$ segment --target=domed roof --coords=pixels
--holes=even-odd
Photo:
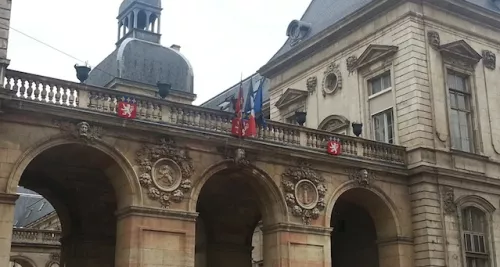
[[[87,84],[105,87],[116,77],[127,80],[141,83],[156,87],[158,82],[167,83],[171,84],[171,89],[193,94],[193,70],[188,60],[179,52],[171,48],[165,47],[159,44],[134,38],[127,38],[105,59],[90,72],[89,77],[86,81]]]
[[[120,6],[119,9],[119,14],[120,14],[124,11],[131,5],[135,3],[140,3],[155,7],[160,8],[161,8],[161,0],[124,0]]]

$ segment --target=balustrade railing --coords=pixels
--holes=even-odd
[[[61,234],[60,231],[46,230],[31,229],[13,228],[12,243],[25,243],[42,244],[46,244],[59,245],[60,243]]]
[[[185,104],[177,103],[148,96],[122,92],[113,89],[91,86],[7,69],[4,87],[19,98],[54,105],[93,110],[104,113],[116,114],[119,100],[125,100],[137,104],[137,119],[196,129],[230,135],[231,131],[231,121],[233,114],[226,112]],[[340,135],[293,125],[269,121],[266,126],[259,128],[257,140],[294,147],[300,147],[317,151],[326,151],[326,145],[329,140],[334,140],[342,143],[342,156],[381,161],[396,164],[404,164],[406,155],[404,147],[392,145],[344,135]]]

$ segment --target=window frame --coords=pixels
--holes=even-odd
[[[367,83],[368,95],[369,99],[373,98],[379,95],[381,95],[392,90],[393,86],[393,77],[392,73],[390,69],[385,68],[373,74],[376,74],[366,79]],[[372,82],[377,79],[380,79],[385,76],[389,76],[390,86],[386,88],[384,88],[379,91],[375,93],[373,93],[373,87]]]
[[[464,153],[481,154],[482,152],[480,136],[478,125],[479,121],[478,122],[477,102],[475,80],[475,71],[464,68],[462,68],[446,63],[444,65],[444,77],[443,77],[445,88],[445,94],[447,107],[446,109],[448,122],[447,123],[450,149]],[[468,152],[461,147],[457,147],[453,140],[453,132],[451,123],[452,121],[452,110],[450,92],[450,87],[448,77],[450,73],[465,77],[465,84],[467,92],[462,92],[451,89],[462,94],[467,94],[469,98],[468,102],[470,109],[468,116],[469,124],[470,124],[469,131],[470,147]]]
[[[370,117],[371,123],[372,137],[374,141],[381,142],[389,144],[395,144],[396,139],[395,136],[396,133],[395,128],[394,109],[395,108],[392,107],[385,109],[376,113],[371,115],[371,119]],[[375,121],[374,116],[384,115],[384,126],[386,129],[384,139],[386,140],[382,141],[378,140],[377,141],[376,136]],[[389,131],[387,131],[388,126],[387,121],[387,114],[391,112],[392,120],[392,143],[389,142],[388,135]]]
[[[459,231],[460,246],[462,258],[462,266],[467,267],[467,259],[469,258],[486,259],[486,267],[496,267],[496,261],[493,232],[493,212],[495,211],[495,207],[486,200],[481,197],[474,195],[468,195],[460,198],[456,201],[457,205],[457,220]],[[483,213],[484,219],[484,244],[486,253],[475,253],[466,251],[465,236],[466,233],[474,233],[474,231],[466,231],[463,223],[463,219],[465,210],[473,207]]]

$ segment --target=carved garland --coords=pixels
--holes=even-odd
[[[149,198],[153,200],[158,200],[163,208],[168,208],[172,201],[178,203],[184,199],[184,194],[190,191],[192,185],[190,179],[194,171],[192,160],[184,149],[179,149],[176,145],[174,141],[168,138],[160,139],[159,144],[153,146],[145,145],[137,153],[137,161],[140,165],[140,174],[139,178],[141,186],[147,189]]]
[[[334,62],[333,62],[326,68],[328,69],[324,72],[324,76],[322,86],[322,90],[324,98],[327,94],[334,94],[337,90],[341,90],[342,88],[342,77],[341,73],[339,69],[339,65]]]
[[[346,60],[346,64],[347,70],[351,73],[355,70],[357,61],[358,59],[356,55],[350,55]]]
[[[293,215],[297,217],[301,217],[305,224],[310,224],[311,220],[315,220],[319,217],[320,212],[324,210],[326,205],[324,199],[327,189],[323,183],[325,179],[312,169],[311,168],[309,163],[299,162],[298,167],[289,167],[282,175],[282,180],[283,188],[287,205],[291,210]]]

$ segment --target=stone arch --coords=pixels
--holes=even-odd
[[[481,210],[486,214],[492,214],[496,209],[494,205],[483,197],[475,195],[466,195],[458,198],[455,202],[458,208],[461,209],[465,208],[470,206],[475,207]]]
[[[35,263],[34,261],[29,258],[25,256],[19,255],[15,255],[10,257],[10,261],[13,262],[21,264],[22,267],[38,267]]]
[[[96,140],[92,143],[84,143],[77,140],[72,140],[65,138],[62,136],[57,136],[37,143],[24,152],[16,162],[9,176],[6,189],[7,193],[16,194],[18,185],[22,175],[27,167],[37,156],[50,149],[58,146],[65,145],[76,144],[88,146],[97,150],[103,153],[111,158],[123,172],[125,176],[126,181],[119,181],[116,179],[110,179],[110,182],[116,191],[118,206],[118,208],[133,205],[142,205],[142,191],[134,170],[133,169],[132,165],[125,156],[114,147],[102,141]],[[111,171],[121,171],[115,169]]]
[[[352,190],[363,190],[370,199],[364,202],[371,202],[364,207],[374,219],[380,239],[387,239],[396,238],[402,235],[399,217],[395,203],[379,188],[374,185],[370,185],[370,187],[363,187],[359,186],[353,181],[349,181],[342,184],[335,190],[327,203],[325,221],[325,225],[328,225],[331,219],[335,204],[340,197],[345,193]],[[381,214],[374,214],[377,210]]]
[[[265,205],[261,208],[263,208],[264,215],[271,219],[272,222],[288,221],[288,211],[285,200],[278,186],[266,172],[259,168],[253,165],[238,169],[254,179],[255,182],[250,182],[254,185],[262,189],[259,195],[260,199],[264,201],[272,201],[270,203],[276,203],[275,209],[265,209],[269,207]],[[234,168],[234,161],[230,160],[224,160],[209,167],[203,172],[198,180],[193,184],[193,188],[191,192],[189,203],[189,210],[195,212],[199,196],[203,187],[211,177],[218,173],[225,170],[230,170]]]
[[[346,117],[339,115],[331,115],[327,117],[319,124],[318,129],[331,132],[339,130],[348,128],[349,126],[349,121]]]

